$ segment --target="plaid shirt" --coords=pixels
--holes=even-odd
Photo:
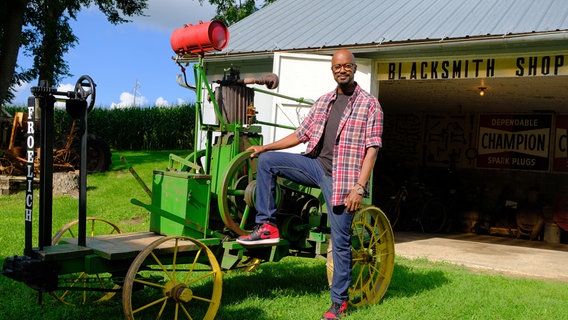
[[[333,177],[333,190],[331,202],[331,206],[343,205],[347,196],[356,183],[360,174],[367,147],[380,147],[382,143],[381,136],[383,128],[383,112],[377,99],[356,85],[356,89],[348,101],[347,105],[340,121],[337,133],[338,139],[334,149],[332,179]],[[320,97],[311,108],[307,116],[295,132],[299,140],[303,143],[307,143],[306,156],[315,157],[320,152],[316,148],[322,136],[331,107],[338,96],[335,90]],[[369,181],[367,183],[366,190],[368,190]]]

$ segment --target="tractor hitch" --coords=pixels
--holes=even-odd
[[[56,263],[28,256],[13,256],[11,257],[7,257],[4,261],[3,267],[1,274],[17,281],[22,282],[33,289],[42,292],[49,292],[55,290],[58,284],[57,267]]]

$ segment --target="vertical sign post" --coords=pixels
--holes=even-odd
[[[24,253],[27,255],[31,255],[32,251],[33,211],[33,189],[35,150],[35,112],[39,100],[32,97],[28,98],[28,110],[26,134],[26,147],[27,145],[26,158],[27,162],[26,169],[26,183],[25,212],[24,216],[25,220],[25,246]]]

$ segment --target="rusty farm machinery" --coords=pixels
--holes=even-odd
[[[0,109],[0,174],[8,176],[25,176],[27,168],[26,152],[27,138],[27,128],[31,125],[27,112],[21,111],[11,114],[4,109]],[[79,135],[79,127],[75,119],[71,124],[68,134],[63,138],[53,143],[54,150],[53,155],[53,170],[57,172],[72,171],[79,169],[80,162],[79,151],[80,146]],[[88,143],[88,156],[87,171],[92,172],[102,172],[110,169],[111,159],[111,152],[109,146],[103,141],[92,134],[87,135]],[[65,99],[71,95],[84,95],[88,104],[88,112],[93,109],[95,100],[96,90],[92,81],[88,76],[82,76],[77,81],[73,91],[67,92],[62,96],[57,96],[53,98]],[[34,169],[37,173],[39,169],[39,162],[40,156],[37,156]],[[39,127],[39,117],[37,117],[35,126]]]

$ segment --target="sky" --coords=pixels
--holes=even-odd
[[[148,0],[149,7],[144,13],[148,16],[128,18],[133,22],[117,25],[110,24],[96,6],[84,9],[78,15],[77,20],[70,21],[73,31],[78,38],[78,43],[63,57],[68,63],[71,76],[62,79],[60,83],[52,86],[56,87],[61,91],[72,91],[80,76],[89,75],[96,84],[96,107],[109,108],[131,107],[135,104],[140,107],[163,106],[172,106],[196,101],[193,92],[178,85],[176,81],[176,75],[181,74],[179,66],[171,59],[175,54],[171,48],[170,37],[172,32],[187,23],[194,24],[210,21],[215,14],[215,8],[206,2],[201,6],[198,0]],[[38,84],[37,80],[18,88],[16,97],[11,103],[15,105],[27,105],[27,99],[31,94],[29,88]],[[23,67],[30,67],[33,61],[20,53],[18,64]],[[192,83],[193,73],[188,68],[188,82]]]

